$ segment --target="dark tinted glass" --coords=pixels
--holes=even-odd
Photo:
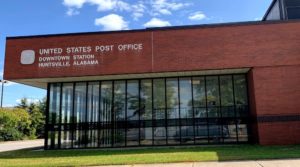
[[[291,8],[287,8],[287,11],[288,19],[300,19],[300,7],[295,7]]]
[[[300,6],[300,1],[298,0],[285,0],[285,3],[287,7],[291,7]]]

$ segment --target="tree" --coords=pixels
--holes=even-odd
[[[20,103],[15,107],[26,110],[29,113],[31,122],[30,128],[31,126],[31,135],[29,135],[33,138],[37,137],[40,138],[44,136],[45,115],[46,109],[46,98],[44,98],[38,102],[37,103],[31,102],[33,103],[28,103],[28,99],[26,98],[22,98]]]

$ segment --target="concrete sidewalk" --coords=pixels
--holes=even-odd
[[[122,165],[102,166],[98,166],[101,167],[300,167],[300,159],[287,159],[285,160],[267,160],[247,161],[237,161],[217,162],[198,162],[178,163],[158,164],[148,164],[128,165]]]
[[[24,149],[28,148],[43,147],[44,145],[44,139],[39,139],[35,140],[31,140],[17,141],[11,141],[0,143],[0,152],[10,151]]]

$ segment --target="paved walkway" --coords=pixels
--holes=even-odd
[[[160,164],[149,164],[129,165],[123,165],[103,166],[100,167],[300,167],[300,159],[288,159],[286,160],[268,160],[248,161],[240,161],[220,162],[200,162],[182,163],[178,163]]]
[[[44,146],[44,139],[38,139],[36,140],[32,140],[16,141],[12,141],[0,143],[0,152],[10,151],[14,150],[18,150],[27,148],[42,147]]]

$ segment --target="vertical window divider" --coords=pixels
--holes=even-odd
[[[95,147],[93,146],[95,142],[94,140],[96,139],[92,136],[94,136],[95,129],[94,114],[94,93],[93,95],[94,91],[94,82],[91,86],[91,103],[90,101],[91,105],[90,118],[89,127],[92,127],[92,130],[89,131],[91,131],[90,133],[90,137],[92,140],[92,147]],[[87,99],[88,101],[88,96]]]
[[[112,81],[112,97],[111,101],[112,99],[111,112],[111,143],[112,141],[111,146],[112,148],[114,145],[114,131],[115,133],[114,127],[115,129],[114,123],[115,121],[114,114],[115,116],[114,111],[114,81]]]
[[[205,92],[205,96],[206,110],[206,116],[207,130],[207,138],[208,136],[207,142],[210,143],[209,136],[210,138],[209,129],[209,122],[208,113],[208,109],[207,94],[207,81],[206,83],[207,79],[206,81],[206,76],[204,76],[204,80]]]
[[[234,109],[234,117],[236,129],[236,139],[238,143],[239,141],[238,133],[238,129],[237,114],[236,106],[235,91],[234,80],[234,76],[232,75],[231,74],[232,84],[233,93],[233,97],[234,107],[233,105]]]
[[[194,103],[194,92],[193,88],[194,90],[193,83],[193,79],[195,78],[191,77],[190,79],[191,83],[191,88],[192,102],[192,113],[193,111],[192,115],[193,114],[192,118],[193,122],[192,125],[193,123],[193,139],[194,145],[196,143],[196,139],[194,138],[196,138],[195,134],[196,136],[195,131],[195,118]]]
[[[72,136],[71,142],[72,140],[71,144],[71,148],[74,148],[74,138],[75,134],[74,136],[74,130],[76,134],[76,131],[77,127],[75,121],[75,108],[74,110],[75,102],[75,97],[74,99],[75,95],[75,90],[76,82],[74,82],[73,85],[73,90],[72,90],[73,92],[72,97],[73,95],[72,100],[72,112],[71,110],[72,114],[72,118],[71,116],[72,120],[70,121],[72,121],[71,126],[72,124],[71,128],[72,126],[71,130],[72,128],[71,132]]]
[[[46,107],[46,112],[45,116],[46,114],[45,118],[46,116],[45,120],[46,118],[45,123],[45,137],[44,146],[44,150],[48,150],[48,141],[49,135],[48,137],[49,129],[49,106],[50,102],[49,104],[50,100],[50,83],[47,83],[47,92]]]
[[[222,115],[223,117],[222,113],[222,109],[221,105],[222,107],[222,102],[221,98],[222,96],[221,91],[221,87],[220,76],[218,76],[218,82],[219,98],[219,114],[220,114],[217,120],[218,120],[218,123],[221,123],[221,142],[224,143],[224,139],[223,128],[223,123],[224,121]],[[220,140],[219,141],[220,143]]]
[[[165,77],[164,80],[164,85],[165,89],[164,87],[165,95],[165,133],[166,141],[166,145],[168,145],[168,111],[167,96],[167,82]]]
[[[127,145],[127,135],[128,125],[128,121],[127,117],[128,119],[127,110],[128,96],[128,92],[127,94],[128,90],[127,92],[128,86],[127,82],[129,81],[125,80],[125,148]]]
[[[88,90],[89,82],[86,82],[85,85],[86,85],[85,100],[85,113],[84,111],[85,115],[85,122],[83,123],[84,131],[84,135],[85,133],[83,140],[84,138],[84,143],[85,147],[87,147],[88,135],[88,126],[89,128],[88,123],[89,125],[88,118],[88,112],[89,114],[88,109]]]
[[[182,144],[182,139],[181,126],[182,128],[181,119],[181,110],[180,106],[181,108],[180,101],[180,88],[179,77],[177,77],[177,91],[178,105],[178,109],[179,119],[178,117],[179,123],[179,132],[180,136],[179,134],[180,140],[180,144]]]
[[[138,140],[138,144],[140,147],[141,143],[141,132],[140,134],[141,126],[141,118],[140,120],[141,116],[141,81],[139,78],[138,83],[138,117],[139,115],[138,120],[139,118],[138,123],[139,121],[138,125],[139,125],[138,131],[139,135]]]
[[[61,131],[62,125],[62,118],[63,120],[62,115],[62,85],[64,84],[60,83],[60,87],[59,90],[60,94],[59,101],[59,121],[58,136],[58,148],[61,148],[61,133],[62,129]]]
[[[153,79],[151,79],[151,88],[152,86],[151,91],[152,105],[152,122],[151,120],[152,124],[151,126],[152,128],[152,145],[154,145],[154,99],[153,95],[154,97],[153,83]]]
[[[98,104],[99,102],[98,107],[99,107],[98,110],[98,117],[97,128],[97,133],[98,131],[97,135],[98,141],[98,146],[99,148],[101,143],[100,141],[101,125],[100,117],[101,115],[101,97],[102,99],[101,90],[101,81],[98,82],[99,88],[98,90],[99,94]]]

